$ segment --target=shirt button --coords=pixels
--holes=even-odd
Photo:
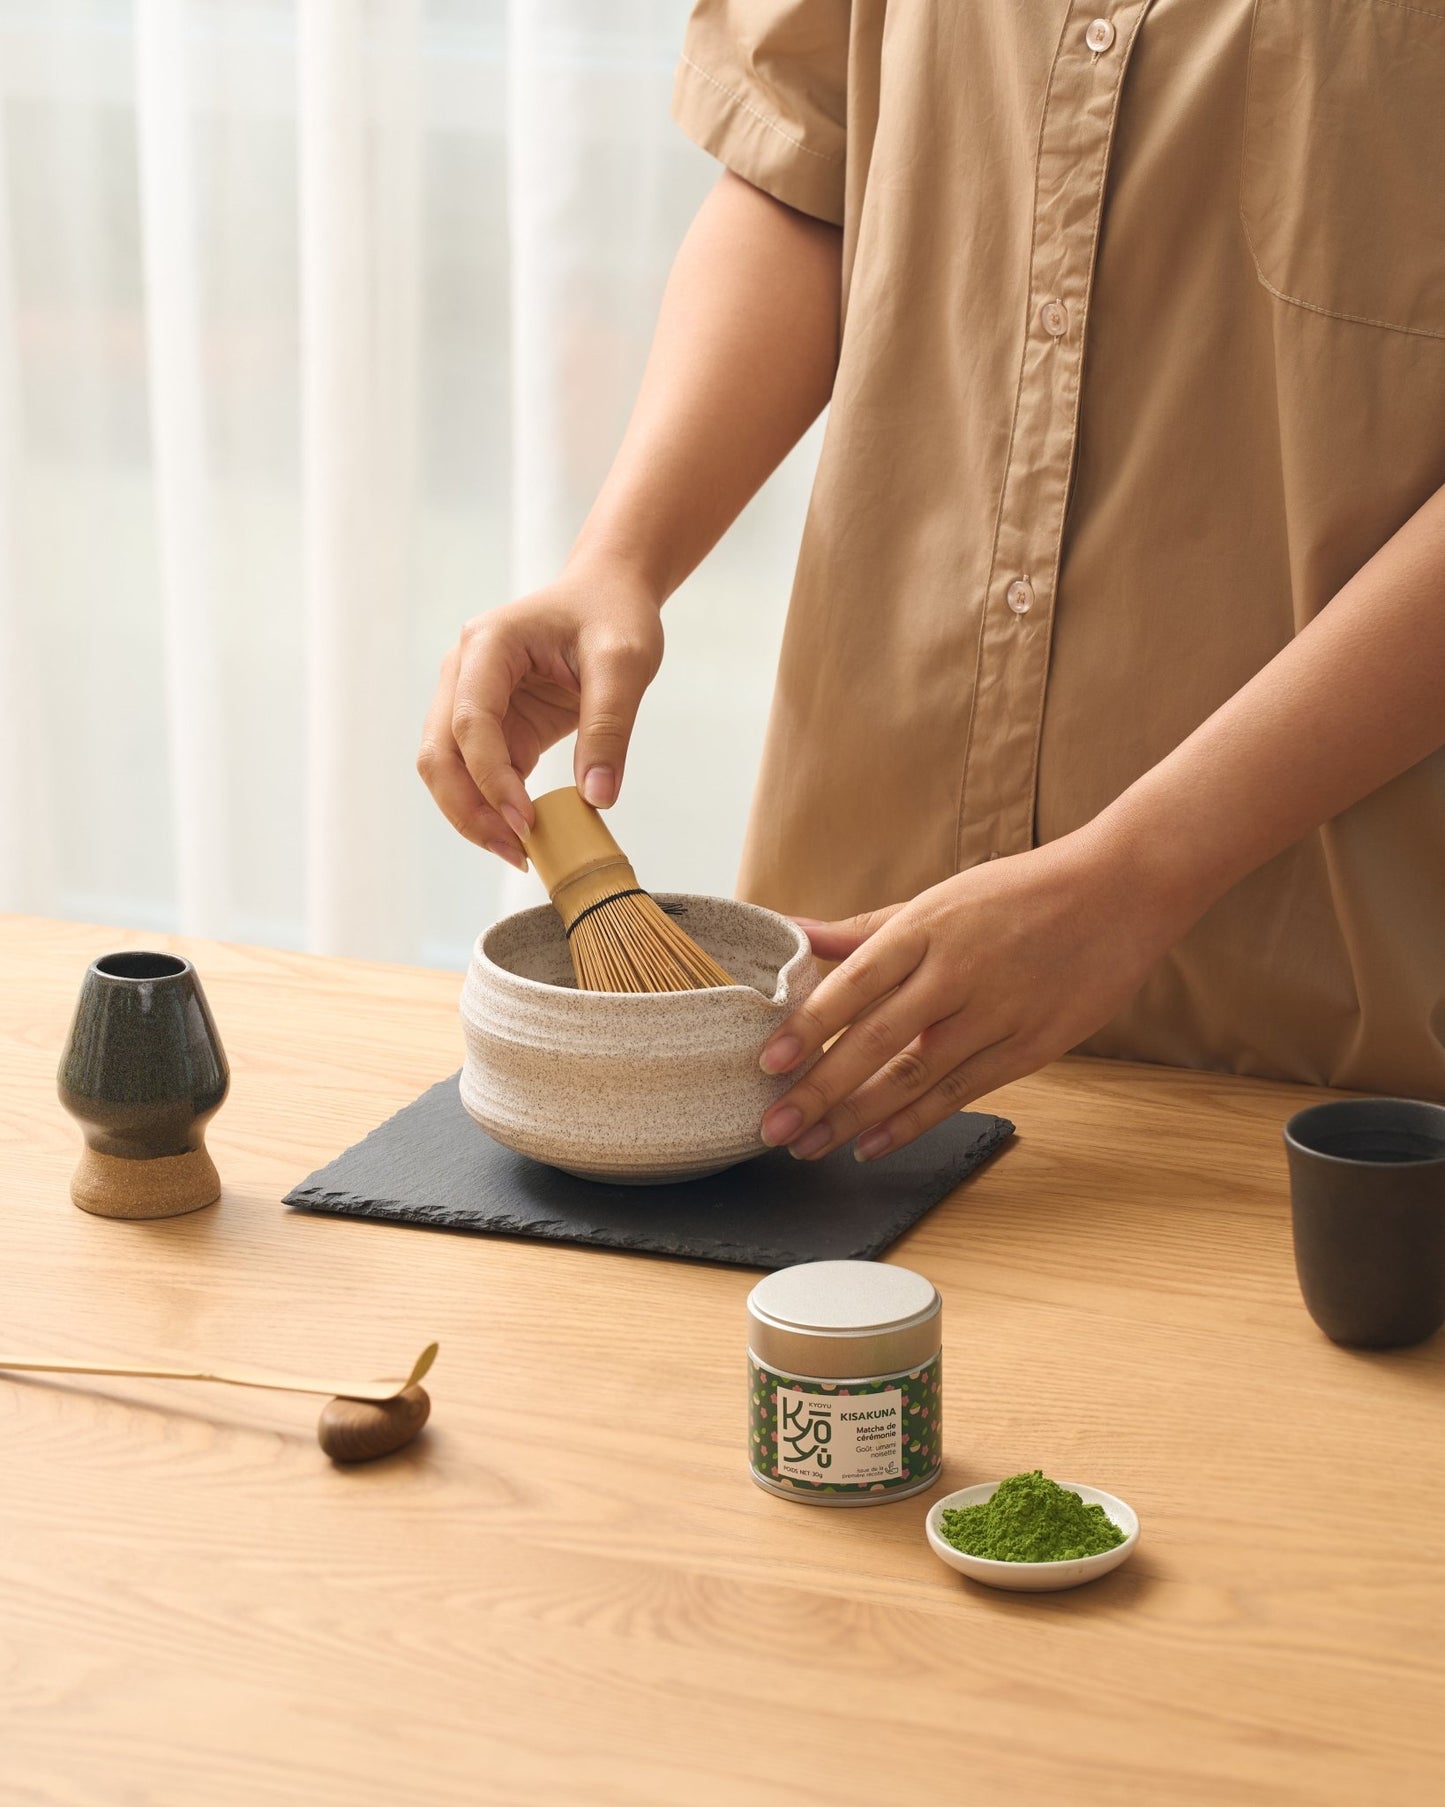
[[[1040,320],[1044,329],[1051,337],[1060,338],[1068,331],[1069,316],[1065,304],[1055,299],[1044,303],[1040,310]]]
[[[1087,47],[1097,55],[1108,51],[1115,41],[1116,31],[1112,22],[1104,18],[1096,18],[1088,26],[1085,35]]]
[[[1011,582],[1006,591],[1006,602],[1011,611],[1020,616],[1027,614],[1033,602],[1033,588],[1028,578],[1019,578]]]

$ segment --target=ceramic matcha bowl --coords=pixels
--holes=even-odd
[[[769,1076],[758,1066],[762,1045],[814,988],[819,976],[806,937],[793,922],[768,910],[727,899],[659,894],[658,901],[740,982],[728,988],[655,994],[578,992],[560,921],[551,906],[528,909],[497,922],[477,940],[460,1005],[467,1050],[460,1095],[465,1109],[493,1138],[532,1158],[590,1180],[657,1185],[717,1172],[761,1152],[760,1117],[797,1076]]]

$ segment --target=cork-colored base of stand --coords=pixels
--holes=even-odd
[[[93,1215],[138,1221],[163,1219],[191,1213],[217,1201],[221,1192],[220,1177],[205,1147],[179,1155],[140,1159],[117,1157],[86,1149],[72,1179],[71,1194],[73,1204]]]

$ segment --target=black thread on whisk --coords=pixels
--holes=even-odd
[[[621,898],[633,896],[649,896],[644,888],[636,887],[617,892],[596,901],[583,909],[565,930],[565,937],[570,940],[575,930],[588,917],[608,904]]]

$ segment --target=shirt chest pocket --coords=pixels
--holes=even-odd
[[[1241,194],[1242,225],[1261,281],[1280,301],[1377,327],[1445,339],[1445,0],[1256,0],[1245,109]]]

